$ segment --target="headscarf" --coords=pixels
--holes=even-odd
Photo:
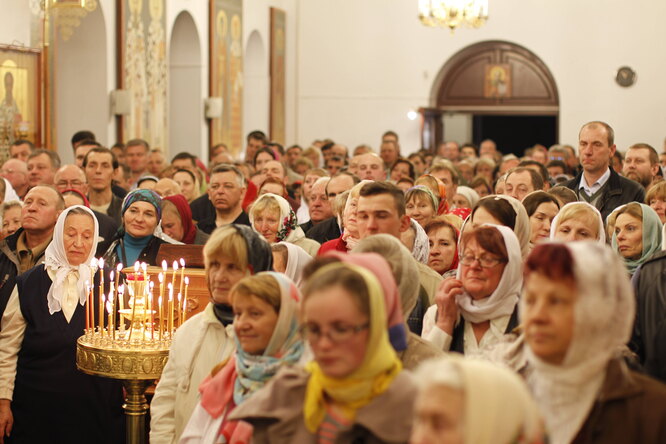
[[[389,336],[389,340],[396,351],[404,351],[407,347],[407,335],[397,286],[393,275],[389,265],[383,257],[375,253],[363,253],[347,254],[335,251],[330,251],[323,256],[334,257],[345,263],[353,264],[364,268],[373,273],[382,287],[387,317],[387,321]]]
[[[307,364],[306,369],[311,375],[307,384],[303,410],[305,425],[312,434],[316,433],[326,413],[325,398],[329,397],[341,408],[343,416],[350,420],[355,417],[357,410],[368,404],[374,398],[387,390],[392,382],[402,369],[402,365],[388,339],[387,320],[381,286],[376,277],[366,269],[352,264],[334,263],[321,268],[310,279],[315,281],[321,274],[347,268],[361,275],[369,290],[369,316],[368,339],[365,356],[360,366],[350,375],[342,379],[327,377],[315,360]]]
[[[637,268],[652,255],[661,250],[662,236],[662,232],[663,226],[657,213],[649,206],[638,202],[642,211],[642,249],[641,256],[637,259],[633,259],[623,258],[629,273],[633,275]],[[611,242],[612,247],[615,252],[619,254],[619,249],[617,241],[617,234],[613,231]],[[619,211],[627,205],[622,205],[614,210],[607,220],[611,219]]]
[[[45,251],[45,268],[55,272],[55,277],[51,285],[47,294],[47,301],[50,315],[61,310],[64,293],[64,283],[70,273],[74,272],[78,273],[77,285],[77,289],[79,296],[79,301],[82,306],[85,304],[87,292],[86,284],[92,285],[94,270],[91,269],[91,263],[99,238],[99,234],[98,221],[90,209],[80,205],[76,205],[62,211],[57,219],[53,233],[53,239],[47,247]],[[64,247],[64,227],[67,216],[73,209],[81,209],[91,216],[94,224],[93,239],[91,249],[86,260],[76,267],[69,264]]]
[[[464,358],[455,354],[446,357],[428,361],[417,369],[414,379],[422,396],[427,396],[428,391],[436,387],[447,387],[461,391],[464,399],[464,430],[463,434],[465,443],[483,444],[509,443],[540,444],[545,442],[543,426],[537,407],[522,379],[515,373],[510,370],[482,360]]]
[[[471,209],[469,208],[455,208],[448,213],[452,214],[457,216],[461,218],[463,222],[466,220],[471,213]]]
[[[519,242],[521,254],[522,258],[526,258],[529,253],[530,248],[531,230],[531,225],[526,210],[520,201],[508,195],[496,195],[495,198],[503,199],[509,202],[513,208],[516,215],[515,225],[513,230]]]
[[[201,395],[201,405],[212,418],[219,418],[228,407],[240,404],[262,387],[273,377],[282,366],[296,363],[301,358],[304,348],[298,333],[298,309],[301,297],[300,293],[292,281],[282,274],[274,272],[259,273],[269,274],[276,282],[280,289],[280,308],[276,324],[266,349],[262,355],[252,355],[245,352],[236,337],[236,355],[226,363],[222,370],[202,383],[199,388]],[[252,437],[246,427],[239,427],[238,421],[223,422],[220,432],[227,442],[249,442],[244,440],[236,441],[241,434],[244,439]]]
[[[165,197],[162,199],[173,203],[177,209],[183,226],[184,235],[181,241],[185,244],[193,244],[196,236],[196,228],[193,222],[191,209],[187,201],[184,196],[180,194]]]
[[[484,223],[483,227],[491,227],[497,229],[503,237],[508,256],[508,261],[505,265],[502,275],[497,287],[490,296],[480,300],[475,300],[465,291],[456,297],[456,302],[462,316],[467,322],[478,323],[512,314],[518,301],[522,286],[522,258],[520,254],[520,248],[517,237],[509,227]],[[459,263],[456,278],[461,279],[463,265]],[[460,243],[459,247],[464,251],[464,244]]]
[[[121,211],[121,216],[123,216],[127,210],[133,203],[141,201],[150,203],[155,207],[157,215],[158,223],[161,218],[161,207],[160,203],[162,198],[155,192],[151,190],[143,189],[135,189],[127,194],[124,199],[122,204]]]
[[[416,220],[410,218],[410,223],[415,232],[415,236],[414,243],[412,249],[412,254],[415,259],[419,262],[426,264],[428,263],[429,253],[429,239],[426,232]]]
[[[480,199],[480,197],[477,192],[473,189],[469,187],[465,186],[458,186],[456,192],[458,194],[460,194],[466,198],[470,204],[470,208],[473,208]]]
[[[630,339],[635,311],[635,300],[625,267],[618,255],[607,246],[590,241],[564,243],[574,261],[573,267],[577,296],[574,309],[573,335],[562,365],[548,364],[536,356],[527,344],[525,351],[527,360],[534,370],[527,380],[536,401],[544,415],[553,444],[570,443],[588,416],[602,384],[607,364]],[[525,310],[525,299],[521,299],[521,313]]]
[[[418,190],[427,194],[431,201],[433,208],[437,211],[439,207],[439,203],[440,199],[436,196],[435,195],[430,188],[424,185],[415,185],[407,190],[407,192],[409,192],[413,190]]]
[[[275,375],[280,367],[287,364],[295,364],[301,357],[304,347],[298,332],[299,325],[298,318],[299,303],[301,299],[300,292],[291,280],[282,274],[274,272],[263,272],[268,274],[276,280],[280,288],[281,300],[280,310],[275,328],[264,353],[260,356],[247,354],[242,348],[238,339],[236,337],[236,370],[237,376],[234,387],[234,402],[238,405],[267,382],[271,377]]]
[[[265,271],[272,271],[273,267],[273,258],[270,246],[263,237],[254,231],[249,226],[238,224],[230,224],[243,238],[245,242],[249,270],[251,275]],[[216,318],[225,326],[232,323],[234,317],[232,309],[228,304],[214,303],[213,308]]]
[[[291,279],[298,288],[300,288],[302,281],[302,272],[306,265],[308,265],[314,258],[302,248],[294,244],[287,242],[281,242],[278,244],[286,246],[288,255],[285,272],[284,274]]]
[[[365,184],[374,182],[370,180],[363,180],[352,187],[348,196],[342,213],[343,217],[343,232],[341,238],[348,252],[357,245],[360,239],[357,226],[351,227],[348,219],[349,213],[351,210],[351,205],[354,199],[358,202],[360,190]]]
[[[403,317],[407,318],[414,309],[417,303],[420,289],[419,272],[416,263],[408,249],[398,239],[391,235],[385,234],[375,234],[367,237],[360,241],[356,247],[352,250],[352,253],[364,253],[373,252],[378,254],[384,258],[390,266],[397,284],[402,308]]]
[[[3,179],[5,183],[5,189],[4,200],[3,198],[2,202],[18,201],[22,201],[18,195],[11,184],[8,179],[4,178]]]
[[[90,204],[88,199],[87,198],[81,191],[74,189],[67,189],[63,191],[62,191],[61,195],[63,195],[66,193],[74,193],[78,195],[78,196],[82,198],[85,207],[90,208]]]
[[[247,250],[248,266],[252,275],[263,271],[273,271],[273,260],[270,246],[263,237],[251,229],[249,226],[240,224],[230,224],[244,239],[246,244]]]
[[[305,238],[305,234],[298,224],[296,215],[289,204],[288,201],[281,196],[276,195],[272,193],[265,193],[257,198],[253,205],[255,205],[263,199],[274,199],[278,205],[280,210],[279,219],[279,223],[277,235],[277,242],[281,242],[281,241],[293,243]],[[250,211],[249,217],[251,225],[254,230],[254,216],[253,211]]]
[[[571,202],[563,206],[558,213],[554,218],[551,224],[550,239],[552,241],[557,241],[556,237],[555,237],[561,216],[565,210],[573,206],[580,205],[586,206],[592,210],[596,217],[598,224],[598,235],[596,242],[600,245],[606,245],[606,236],[604,222],[600,212],[596,207],[586,202],[580,201],[575,202]]]
[[[662,250],[666,250],[666,224],[664,224],[662,230]]]

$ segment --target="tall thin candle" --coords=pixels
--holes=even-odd
[[[112,309],[112,305],[110,299],[106,301],[106,308],[108,315],[108,326],[109,330],[107,336],[108,338],[112,338],[112,318],[113,314]]]
[[[151,337],[151,341],[155,340],[154,339],[154,332],[155,328],[154,321],[153,298],[153,292],[154,284],[151,280],[150,282],[149,289],[149,309],[150,319]]]
[[[103,293],[100,297],[100,314],[99,312],[100,318],[100,337],[104,339],[104,308],[106,300],[106,298],[104,294]]]
[[[90,285],[89,281],[85,281],[86,293],[86,303],[85,307],[86,317],[86,333],[88,333],[90,328],[91,323],[90,322]]]
[[[104,261],[101,257],[98,261],[100,279],[98,296],[99,300],[99,315],[100,313],[99,322],[99,331],[101,332],[104,327],[104,318],[103,313],[104,309],[102,300],[102,296],[104,292]]]
[[[185,263],[184,259],[182,257],[180,260],[181,271],[180,282],[179,294],[183,294],[184,281]]]
[[[158,278],[160,285],[160,290],[158,302],[158,308],[159,312],[158,316],[159,322],[159,339],[162,340],[162,332],[164,328],[163,325],[164,319],[163,312],[162,301],[164,297],[164,280],[165,276],[163,273],[159,273]],[[164,260],[163,262],[164,266],[166,263]]]
[[[159,296],[158,299],[158,308],[160,315],[160,326],[158,331],[159,335],[159,339],[161,342],[162,338],[162,334],[163,330],[162,325],[163,318],[161,316],[162,311],[163,313],[162,304],[162,296]]]
[[[173,311],[174,307],[173,306],[174,302],[173,297],[173,287],[171,283],[168,286],[169,299],[168,302],[168,329],[169,335],[172,335],[173,331]]]
[[[184,296],[183,317],[183,322],[185,322],[187,317],[187,313],[188,297],[187,298],[188,293],[189,281],[189,277],[185,277],[185,291]]]

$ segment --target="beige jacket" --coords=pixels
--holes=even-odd
[[[318,438],[309,432],[305,426],[303,412],[303,402],[309,375],[303,368],[289,367],[282,370],[262,389],[256,393],[232,412],[230,419],[247,421],[254,427],[253,444],[293,444],[315,444]],[[410,375],[403,371],[396,378],[385,392],[373,399],[370,403],[358,410],[352,427],[343,431],[337,438],[336,443],[345,444],[360,442],[367,444],[396,443],[407,443],[411,432],[412,422],[412,413],[416,390]]]
[[[169,357],[151,403],[151,421],[150,440],[151,444],[172,444],[178,441],[199,399],[198,388],[203,379],[208,376],[215,365],[228,359],[234,351],[233,329],[231,325],[225,328],[217,319],[213,311],[213,305],[209,304],[203,311],[189,319],[177,330],[169,353]]]

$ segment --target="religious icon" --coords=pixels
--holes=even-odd
[[[27,139],[36,144],[40,144],[41,128],[41,101],[38,95],[39,87],[39,62],[40,52],[34,50],[5,47],[0,47],[0,161],[6,160],[8,156],[8,148],[16,139]]]
[[[511,66],[508,64],[490,64],[485,66],[484,97],[489,98],[510,98],[512,85],[511,80]]]

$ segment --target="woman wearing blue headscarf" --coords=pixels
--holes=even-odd
[[[123,202],[121,213],[122,225],[104,256],[105,264],[112,270],[119,262],[129,267],[137,261],[145,262],[149,265],[157,266],[156,259],[160,245],[169,242],[154,233],[161,219],[161,197],[152,190],[142,189],[137,189],[127,194]]]

